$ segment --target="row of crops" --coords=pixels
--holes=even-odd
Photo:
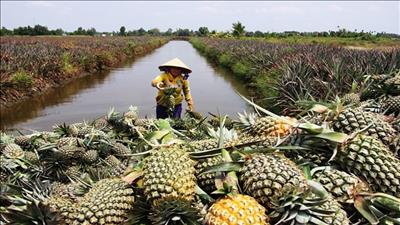
[[[3,104],[17,100],[24,96],[29,95],[35,92],[40,92],[48,88],[85,74],[91,74],[117,65],[125,60],[148,52],[167,42],[165,38],[149,37],[2,37],[0,41],[1,47],[1,51],[0,58],[1,62],[0,71],[0,103]]]
[[[386,74],[398,72],[400,68],[400,48],[361,50],[350,49],[338,46],[299,44],[276,44],[258,40],[221,39],[213,38],[196,38],[191,40],[193,46],[214,62],[228,68],[247,85],[262,106],[275,107],[279,110],[296,108],[296,102],[307,100],[327,101],[335,99],[336,95],[342,96],[348,93],[367,93],[370,83],[369,75]]]

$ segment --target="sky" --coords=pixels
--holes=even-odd
[[[231,31],[232,23],[239,21],[245,26],[247,31],[254,31],[258,30],[266,32],[297,31],[320,31],[337,30],[338,26],[350,30],[383,32],[400,34],[400,1],[259,1],[247,2],[235,1],[231,2],[223,1],[131,1],[7,1],[1,0],[1,26],[11,29],[16,27],[39,24],[44,25],[51,29],[61,28],[67,31],[73,31],[79,27],[88,28],[94,27],[98,31],[117,31],[121,26],[125,26],[127,30],[139,29],[141,26],[145,29],[159,28],[162,32],[168,29],[187,28],[195,30],[202,26],[207,26],[210,30]]]

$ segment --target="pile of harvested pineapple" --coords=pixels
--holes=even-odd
[[[182,120],[170,120],[140,119],[134,106],[122,114],[111,110],[107,115],[91,122],[55,126],[52,132],[38,132],[28,135],[13,136],[1,134],[1,168],[0,223],[11,224],[199,224],[215,225],[302,224],[335,225],[358,224],[400,224],[400,129],[399,85],[390,90],[392,95],[385,97],[382,104],[371,100],[360,102],[360,96],[353,92],[330,104],[312,104],[295,118],[276,115],[252,103],[257,113],[240,113],[238,119],[214,115],[206,117],[194,112],[187,112]],[[371,94],[376,99],[377,91]]]

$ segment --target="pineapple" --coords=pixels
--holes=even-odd
[[[246,112],[244,115],[240,114],[239,115],[240,122],[238,126],[241,132],[241,136],[260,136],[264,137],[267,136],[282,137],[288,135],[292,127],[291,125],[286,123],[286,122],[279,118],[275,118],[270,116],[262,117],[257,117],[257,115],[253,113],[247,114]]]
[[[19,136],[15,137],[14,142],[16,144],[20,146],[25,149],[30,147],[31,145],[31,139],[30,137],[26,135],[21,135],[23,136]]]
[[[222,162],[223,162],[223,157],[219,155],[214,157],[203,159],[198,160],[197,164],[195,165],[197,182],[198,186],[208,193],[211,193],[216,190],[215,181],[217,177],[217,173],[212,173],[200,174],[204,171],[203,170],[207,168],[218,164]]]
[[[377,138],[381,140],[384,144],[389,145],[391,144],[396,134],[395,130],[391,127],[389,123],[381,120],[375,116],[371,113],[367,112],[363,112],[362,110],[358,109],[354,109],[348,108],[339,113],[337,117],[333,123],[333,129],[336,131],[343,132],[347,134],[350,134],[360,130],[364,129],[369,126],[370,126],[365,132],[366,134]]]
[[[400,196],[400,173],[398,168],[400,168],[400,160],[381,142],[373,137],[362,135],[358,135],[358,136],[342,145],[340,151],[338,151],[336,160],[348,173],[353,173],[368,182],[368,183],[373,191],[386,193],[398,197]]]
[[[89,150],[82,155],[82,160],[87,163],[90,164],[96,162],[98,159],[99,158],[98,153],[96,150]]]
[[[356,194],[362,192],[369,192],[369,188],[367,184],[355,176],[339,170],[332,168],[326,167],[321,170],[317,170],[313,174],[313,178],[317,181],[322,184],[325,189],[340,203],[354,204],[354,199]]]
[[[6,145],[5,146],[2,151],[2,153],[6,158],[15,159],[19,158],[23,158],[25,153],[19,145],[12,143]]]
[[[360,95],[355,93],[347,93],[349,94],[345,94],[342,98],[343,103],[347,105],[348,104],[354,105],[358,105],[360,102]]]
[[[113,150],[116,155],[122,157],[127,157],[126,155],[132,154],[132,151],[126,146],[121,143],[117,142],[113,144]]]
[[[105,158],[105,160],[106,162],[111,169],[111,173],[116,176],[120,176],[124,174],[126,169],[127,168],[125,164],[121,162],[118,158],[113,155],[110,155]]]
[[[73,202],[69,199],[58,196],[52,196],[46,201],[46,205],[48,205],[56,212],[63,216],[64,220],[64,224],[72,225],[79,224],[95,225],[98,224],[108,224],[113,225],[122,224],[128,219],[128,213],[133,207],[134,200],[133,191],[126,182],[118,178],[102,179],[93,185],[94,186],[81,198],[77,202]]]
[[[201,140],[191,141],[188,143],[189,147],[195,152],[207,150],[213,149],[218,147],[218,143],[219,143],[218,139],[212,138],[208,139],[205,139]]]
[[[382,111],[386,113],[387,114],[392,114],[399,115],[400,113],[400,96],[390,97],[392,96],[390,96],[382,102]]]
[[[224,224],[235,225],[268,225],[268,218],[266,215],[266,209],[261,205],[253,198],[249,196],[240,194],[236,194],[232,195],[228,195],[220,199],[213,204],[209,209],[207,214],[205,218],[205,225],[220,225]]]
[[[40,161],[38,155],[34,152],[32,152],[26,151],[24,155],[25,160],[26,160],[32,164],[38,164]]]
[[[81,168],[78,166],[71,166],[66,169],[68,170],[65,170],[64,175],[70,178],[75,178],[80,176],[81,174]]]
[[[159,149],[154,149],[149,156],[144,159],[144,164],[143,168],[144,174],[143,179],[144,193],[149,201],[153,203],[158,200],[168,197],[180,197],[188,201],[192,201],[194,197],[195,191],[196,180],[194,167],[195,163],[189,156],[185,149],[180,146],[175,145],[168,147],[163,147]]]
[[[284,156],[276,153],[270,154],[255,154],[250,156],[250,158],[246,159],[244,165],[241,169],[239,178],[243,185],[244,194],[245,193],[255,198],[259,203],[268,208],[272,208],[273,206],[271,202],[293,192],[302,192],[308,189],[306,178],[302,172],[294,163]]]
[[[65,146],[61,146],[58,150],[57,153],[60,158],[60,159],[65,160],[81,158],[85,152],[85,150],[83,147],[79,147],[67,145],[63,145]]]
[[[104,179],[96,182],[89,192],[84,195],[76,206],[76,212],[73,224],[122,224],[127,219],[128,213],[133,207],[134,200],[133,191],[126,182],[118,178],[112,178],[108,179]]]
[[[96,129],[101,130],[102,130],[108,126],[108,123],[106,118],[104,117],[102,117],[98,119],[93,122],[93,125]]]

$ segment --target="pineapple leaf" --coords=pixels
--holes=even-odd
[[[233,171],[238,172],[242,167],[242,163],[238,162],[224,162],[213,166],[211,166],[204,170],[203,171],[201,174],[213,173],[216,172],[229,172]]]
[[[214,199],[210,196],[203,190],[197,185],[196,184],[195,190],[196,194],[202,199],[208,202],[209,203],[214,201]]]
[[[354,203],[355,208],[356,208],[361,215],[373,225],[375,225],[379,223],[379,219],[376,216],[371,210],[368,206],[368,204],[364,197],[358,196],[357,196]]]

